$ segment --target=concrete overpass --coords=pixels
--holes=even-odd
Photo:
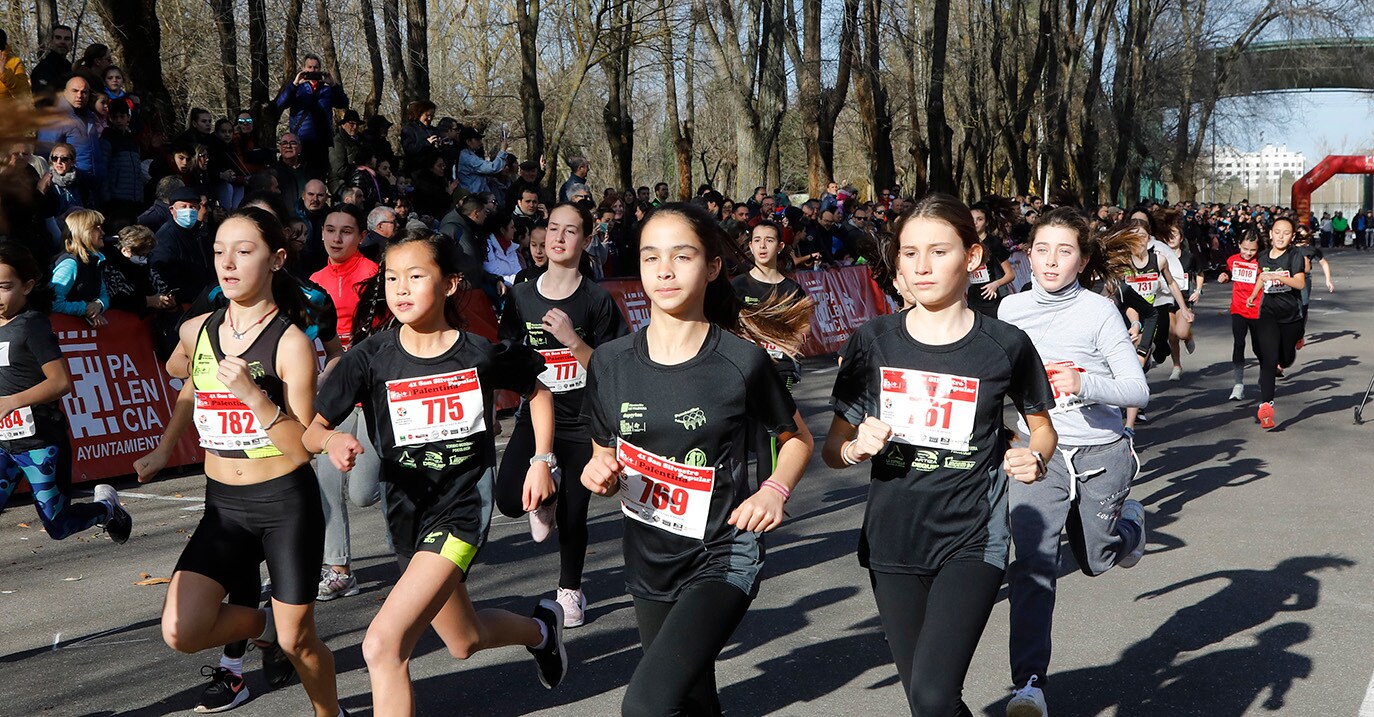
[[[1222,96],[1235,96],[1266,92],[1309,89],[1330,90],[1374,91],[1374,37],[1359,38],[1321,39],[1301,41],[1255,43],[1245,50],[1231,67],[1222,88]],[[1216,57],[1226,48],[1217,48],[1206,52],[1200,59],[1198,81],[1203,88],[1216,85]]]

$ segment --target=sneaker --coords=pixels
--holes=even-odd
[[[1127,569],[1133,568],[1140,560],[1144,554],[1146,543],[1145,512],[1142,504],[1135,500],[1125,500],[1120,513],[1120,520],[1126,520],[1136,523],[1140,530],[1140,535],[1137,545],[1119,559],[1117,565],[1122,568]]]
[[[1136,418],[1137,422],[1142,424],[1146,424],[1150,423],[1150,420],[1143,410],[1137,413]]]
[[[1244,388],[1243,384],[1235,384],[1229,396],[1229,400],[1236,401],[1243,400],[1244,396]]]
[[[1275,415],[1273,401],[1263,403],[1259,408],[1257,412],[1257,417],[1263,429],[1271,429],[1275,427]]]
[[[109,516],[103,525],[105,531],[115,544],[123,544],[129,539],[132,528],[132,518],[120,503],[117,491],[111,486],[107,484],[101,484],[94,487],[94,501],[105,503],[109,512]]]
[[[1179,366],[1175,365],[1173,368],[1168,379],[1172,381],[1177,381],[1181,379],[1183,373],[1183,369]]]
[[[1025,686],[1015,691],[1006,708],[1006,717],[1047,717],[1048,712],[1042,689],[1034,686],[1039,677],[1034,675],[1029,678]]]
[[[1295,346],[1295,350],[1302,350],[1305,345],[1305,338],[1300,338],[1297,342]]]
[[[289,683],[296,673],[295,667],[277,641],[271,608],[267,608],[267,627],[263,634],[263,639],[252,641],[261,649],[264,677],[272,688],[281,688]]]
[[[243,678],[226,668],[203,665],[200,673],[210,680],[193,711],[197,713],[217,713],[229,711],[246,702],[251,696]]]
[[[1192,354],[1195,352],[1196,346],[1195,340],[1190,338],[1183,344],[1188,354]]]
[[[341,573],[330,568],[325,568],[318,588],[317,601],[328,601],[340,597],[349,597],[358,595],[361,590],[356,577],[352,572],[346,573]]]
[[[527,647],[529,651],[534,657],[537,664],[539,680],[547,689],[552,689],[560,683],[567,671],[567,658],[562,635],[564,618],[562,606],[557,602],[543,598],[532,613],[532,617],[543,624],[547,638],[545,645],[540,648]]]
[[[583,626],[585,619],[586,599],[582,589],[571,589],[557,588],[556,600],[563,610],[563,627],[568,628]]]
[[[543,543],[549,536],[555,528],[557,500],[556,496],[528,513],[531,537],[536,543]],[[561,469],[555,468],[551,474],[556,488],[561,476]]]
[[[1275,378],[1285,378],[1285,367],[1281,366],[1277,366],[1275,373]]]

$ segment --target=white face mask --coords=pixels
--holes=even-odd
[[[148,264],[149,259],[147,256],[139,255],[135,255],[128,258],[133,264],[142,266]]]

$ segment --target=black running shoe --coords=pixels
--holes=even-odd
[[[548,636],[546,643],[542,648],[527,648],[536,660],[540,682],[548,689],[557,687],[567,672],[567,657],[563,642],[563,625],[564,617],[562,607],[555,601],[543,598],[532,613],[532,617],[542,623]]]
[[[265,679],[272,688],[280,688],[288,684],[296,674],[295,668],[284,651],[275,641],[264,646],[259,646],[262,654],[263,672]]]
[[[110,516],[103,525],[105,531],[115,544],[123,544],[130,538],[132,527],[132,519],[130,515],[123,507],[119,500],[117,491],[111,486],[107,484],[96,485],[94,492],[94,500],[105,504],[110,512]]]
[[[217,713],[229,711],[246,702],[251,696],[243,678],[226,668],[206,665],[201,667],[201,674],[210,679],[193,711],[197,713]]]

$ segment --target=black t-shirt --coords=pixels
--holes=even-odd
[[[1001,264],[1010,259],[1011,254],[1000,239],[990,236],[982,242],[984,249],[984,264],[970,274],[970,282],[967,295],[970,308],[995,316],[996,308],[1007,291],[1007,287],[1000,287],[997,296],[991,301],[984,299],[982,293],[987,284],[1001,279],[1006,275]]]
[[[1261,318],[1271,319],[1281,323],[1290,323],[1301,319],[1301,290],[1290,287],[1280,282],[1275,281],[1264,283],[1260,314]],[[1272,258],[1269,251],[1261,251],[1257,257],[1260,273],[1275,272],[1291,277],[1306,273],[1304,255],[1295,247],[1291,247],[1277,258]]]
[[[382,460],[381,480],[403,487],[406,495],[440,510],[453,506],[443,504],[460,501],[470,508],[473,520],[490,509],[489,497],[484,500],[476,489],[486,469],[495,465],[494,433],[491,424],[492,394],[499,388],[523,394],[533,392],[544,363],[539,355],[526,347],[504,343],[494,344],[479,335],[462,332],[451,348],[435,358],[412,357],[400,344],[399,329],[391,329],[368,337],[350,348],[321,387],[315,401],[315,410],[335,427],[361,402],[374,449]]]
[[[0,396],[12,396],[41,384],[46,378],[42,366],[62,357],[55,333],[47,316],[35,310],[27,310],[16,316],[0,328]],[[20,453],[58,444],[66,441],[67,423],[58,400],[53,402],[20,408],[16,417],[0,416],[0,435],[13,434],[14,438],[0,439],[0,448],[9,453]],[[23,436],[30,428],[34,431],[32,436]]]
[[[750,273],[746,272],[732,280],[732,286],[737,296],[744,305],[750,307],[756,306],[775,294],[782,298],[793,299],[808,297],[805,291],[795,280],[785,277],[778,284],[772,284],[760,281],[753,277]]]
[[[611,294],[601,286],[587,279],[582,279],[577,289],[567,298],[560,300],[549,299],[540,293],[538,280],[515,285],[510,289],[498,333],[501,340],[524,344],[544,355],[547,368],[540,380],[554,392],[556,430],[560,438],[587,441],[586,424],[581,417],[586,381],[586,367],[579,366],[569,353],[563,353],[566,347],[542,327],[542,319],[549,310],[559,308],[567,314],[578,336],[594,350],[612,340],[628,334],[629,330]]]
[[[972,330],[961,340],[944,346],[923,345],[906,331],[906,311],[873,319],[858,329],[845,345],[831,400],[836,415],[856,426],[868,416],[885,418],[885,407],[895,394],[882,390],[906,387],[919,396],[922,384],[938,386],[935,402],[915,413],[937,426],[922,446],[894,441],[871,460],[871,484],[859,549],[860,563],[877,572],[930,575],[954,559],[980,560],[1004,569],[1008,552],[1007,477],[999,470],[1007,445],[1003,424],[1003,403],[1008,398],[1023,415],[1045,411],[1055,403],[1041,358],[1024,332],[1008,324],[976,313]],[[884,369],[918,371],[924,374],[884,375]]]
[[[594,441],[615,449],[618,439],[677,463],[715,469],[706,510],[701,510],[699,501],[708,499],[697,491],[675,497],[670,505],[682,508],[686,525],[705,523],[699,539],[626,516],[623,543],[627,591],[639,598],[673,601],[685,587],[704,581],[724,581],[754,595],[764,549],[758,533],[740,531],[727,523],[730,513],[754,492],[748,477],[749,425],[777,434],[798,430],[793,420],[796,406],[764,350],[713,325],[697,356],[673,367],[656,363],[650,357],[644,331],[605,344],[594,353],[590,364],[584,415]],[[637,479],[622,480],[621,499],[641,498]]]
[[[1314,245],[1302,246],[1297,248],[1304,258],[1304,267],[1307,271],[1308,275],[1307,279],[1301,292],[1301,301],[1303,306],[1308,305],[1313,283],[1312,279],[1313,271],[1324,258],[1324,254],[1320,248]]]

